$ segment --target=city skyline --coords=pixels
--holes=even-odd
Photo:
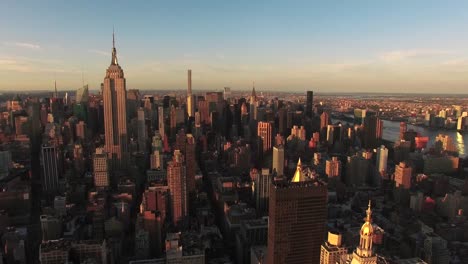
[[[464,88],[468,82],[468,38],[463,37],[468,2],[452,2],[450,7],[435,1],[374,3],[362,0],[340,3],[261,1],[182,1],[139,3],[116,0],[65,2],[57,0],[39,1],[0,3],[0,101],[0,263],[25,264],[169,264],[180,263],[203,264],[435,264],[468,263],[468,94]]]
[[[396,2],[387,4],[363,2],[332,4],[297,2],[293,4],[276,2],[262,3],[219,3],[211,1],[200,3],[170,3],[110,4],[106,2],[95,4],[91,2],[67,3],[52,1],[47,4],[30,2],[26,3],[1,3],[0,22],[5,26],[0,41],[0,76],[3,80],[0,91],[21,90],[46,90],[52,88],[56,78],[59,90],[71,90],[80,87],[83,81],[95,90],[102,81],[102,67],[107,64],[111,51],[110,47],[112,27],[116,28],[116,44],[125,65],[129,89],[186,90],[186,69],[193,69],[193,90],[222,89],[225,85],[237,90],[248,90],[254,80],[259,91],[280,91],[287,89],[296,92],[313,90],[319,93],[334,92],[380,92],[463,93],[468,85],[468,38],[463,37],[463,25],[467,22],[463,12],[468,6],[462,2],[452,2],[450,6],[435,2],[417,1],[410,3]],[[113,17],[125,17],[124,21]]]

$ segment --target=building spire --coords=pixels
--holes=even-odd
[[[296,171],[292,179],[292,182],[300,182],[304,181],[304,177],[302,171],[302,165],[300,157],[297,164],[297,166]]]
[[[250,99],[250,102],[251,104],[256,102],[257,100],[255,89],[255,81],[253,81],[253,87]]]
[[[366,217],[365,221],[369,223],[373,222],[372,221],[372,215],[371,204],[371,200],[369,200],[368,207],[368,209],[366,211]]]
[[[115,36],[114,29],[113,27],[113,32],[112,36],[113,40],[112,57],[111,65],[118,65],[116,50],[115,45]]]
[[[372,225],[372,217],[371,202],[369,199],[368,208],[366,211],[366,215],[365,222],[362,226],[360,232],[360,242],[358,247],[354,253],[353,260],[351,263],[359,263],[353,261],[355,257],[357,261],[360,259],[365,261],[365,263],[377,263],[376,261],[376,257],[373,252],[373,240],[372,242],[373,237],[374,229]],[[358,262],[360,263],[364,263],[364,262]]]
[[[54,98],[58,98],[57,86],[56,79],[54,81]]]

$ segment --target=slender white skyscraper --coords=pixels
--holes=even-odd
[[[272,167],[272,171],[276,171],[277,175],[279,176],[283,176],[284,172],[284,148],[281,144],[280,146],[277,146],[273,147],[273,156]]]
[[[195,106],[194,97],[192,94],[192,83],[191,74],[191,70],[189,69],[187,73],[188,80],[187,99],[187,112],[189,117],[193,117],[195,112]]]
[[[377,149],[377,154],[376,163],[379,173],[383,173],[387,172],[387,167],[388,153],[388,149],[384,146],[382,145],[381,147]]]
[[[147,138],[146,120],[145,109],[141,107],[137,110],[137,127],[138,143],[139,151],[144,152],[148,151],[147,150],[147,142],[148,136]]]
[[[231,97],[231,88],[229,87],[224,87],[223,99],[225,100],[229,100]]]
[[[161,106],[159,106],[158,109],[158,125],[159,133],[162,139],[163,140],[164,140],[165,134],[165,123],[164,112],[164,108]]]

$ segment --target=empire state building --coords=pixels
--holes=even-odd
[[[102,91],[104,107],[105,142],[105,149],[112,159],[112,167],[115,169],[125,169],[128,149],[127,122],[127,109],[126,105],[127,101],[126,80],[124,77],[124,72],[118,63],[115,45],[115,40],[113,34],[113,41],[112,58],[111,63],[107,70]]]

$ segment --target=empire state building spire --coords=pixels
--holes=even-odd
[[[111,65],[118,65],[117,54],[115,46],[115,35],[113,30],[113,43],[112,54],[112,58]]]
[[[111,162],[113,169],[126,169],[128,157],[128,142],[127,119],[127,100],[126,81],[123,70],[118,63],[116,53],[114,32],[113,35],[113,39],[112,58],[111,63],[106,72],[102,93],[104,108],[104,121],[105,143],[105,150],[113,161]]]

